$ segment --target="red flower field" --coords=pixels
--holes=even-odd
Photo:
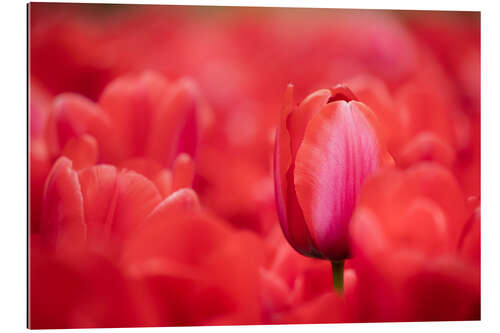
[[[472,320],[481,319],[480,252],[480,14],[476,12],[376,11],[360,10],[59,4],[30,3],[29,7],[29,325],[33,329],[115,327]]]

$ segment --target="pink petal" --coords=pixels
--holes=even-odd
[[[297,197],[308,227],[315,242],[321,252],[330,259],[345,259],[349,254],[347,239],[347,226],[350,219],[360,190],[365,178],[369,175],[380,165],[381,147],[375,128],[371,119],[371,111],[363,104],[353,101],[347,103],[343,101],[337,101],[329,104],[312,119],[306,131],[303,142],[297,154],[295,165],[295,186]]]

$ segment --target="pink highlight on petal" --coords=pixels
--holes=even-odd
[[[298,200],[303,212],[309,230],[315,242],[322,254],[331,259],[339,260],[349,256],[347,237],[347,227],[363,182],[380,164],[380,155],[379,140],[369,119],[365,114],[370,111],[363,105],[358,102],[335,101],[327,105],[312,119],[307,128],[302,145],[299,149],[295,163],[295,186]]]
[[[319,90],[311,94],[297,107],[293,106],[293,86],[289,85],[286,93],[277,133],[275,151],[275,188],[277,209],[283,231],[290,244],[300,253],[309,256],[334,260],[343,260],[349,256],[347,236],[347,227],[363,182],[373,172],[380,167],[390,166],[394,164],[392,157],[385,149],[385,141],[376,117],[367,106],[359,102],[351,90],[342,84],[330,89]]]
[[[193,213],[201,210],[200,202],[196,193],[192,189],[184,188],[172,193],[166,198],[157,205],[148,216],[148,218],[155,218],[155,216],[159,214],[163,215],[185,213]]]

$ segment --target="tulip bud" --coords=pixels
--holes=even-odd
[[[352,92],[345,86],[319,90],[311,94],[297,106],[293,105],[293,86],[289,85],[286,92],[284,106],[281,112],[280,123],[277,130],[274,163],[275,193],[278,213],[282,229],[289,243],[301,254],[312,257],[327,259],[333,262],[342,261],[350,257],[347,230],[359,192],[366,178],[378,168],[393,163],[392,158],[386,151],[381,135],[376,117],[369,107],[358,101]]]

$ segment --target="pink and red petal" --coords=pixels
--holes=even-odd
[[[349,256],[347,237],[347,227],[362,185],[366,177],[380,166],[380,158],[382,147],[376,132],[371,122],[364,112],[366,107],[357,102],[336,101],[328,105],[312,119],[306,131],[302,145],[299,149],[295,163],[295,190],[308,227],[315,242],[322,254],[331,259],[342,259]]]

